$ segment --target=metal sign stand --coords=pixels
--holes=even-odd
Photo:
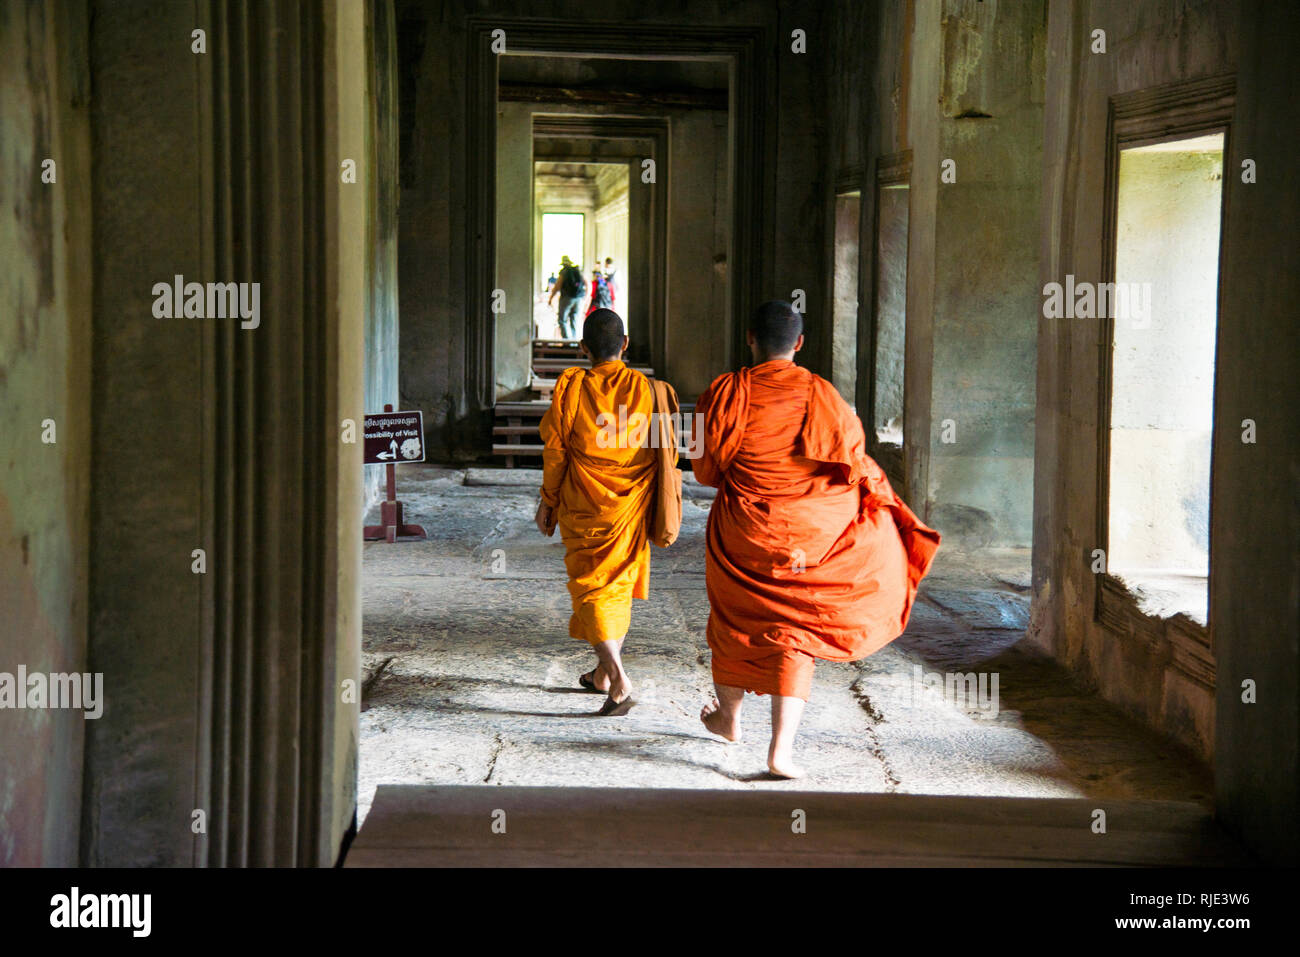
[[[381,524],[376,526],[364,526],[363,537],[366,541],[384,540],[389,543],[396,543],[399,539],[412,540],[427,540],[427,532],[420,525],[404,524],[403,519],[403,503],[396,499],[395,464],[390,460],[386,465],[386,500],[381,503]],[[385,413],[393,412],[392,404],[385,404]]]

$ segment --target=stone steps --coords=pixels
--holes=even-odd
[[[554,787],[380,785],[371,810],[346,858],[346,867],[517,866],[932,866],[1243,866],[1251,859],[1214,821],[1211,812],[1192,802],[1106,799],[1108,832],[1101,838],[1089,827],[1098,799],[981,797],[787,790],[732,790]],[[792,829],[792,807],[804,812],[806,832]],[[505,810],[505,833],[496,833],[491,825]]]
[[[514,467],[516,457],[540,457],[543,449],[538,428],[541,418],[549,407],[557,378],[565,369],[573,367],[590,368],[591,362],[580,353],[577,340],[533,339],[532,344],[532,362],[529,389],[536,399],[495,403],[493,437],[505,440],[492,443],[492,455],[505,458],[507,467]],[[641,364],[628,364],[632,368],[654,378],[654,368]]]

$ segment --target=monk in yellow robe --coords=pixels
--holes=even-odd
[[[853,661],[874,653],[905,630],[920,579],[927,573],[941,539],[896,496],[880,466],[866,455],[862,423],[829,382],[793,362],[803,344],[802,317],[786,302],[768,302],[755,311],[747,336],[755,365],[717,378],[696,403],[696,478],[720,490],[709,514],[706,544],[706,586],[711,608],[707,631],[717,698],[703,708],[700,718],[709,730],[733,742],[740,737],[739,713],[746,692],[771,695],[772,730],[767,764],[772,775],[793,779],[803,773],[793,762],[793,740],[810,691],[815,660]]]
[[[630,624],[632,598],[649,598],[649,546],[646,515],[655,495],[657,454],[648,439],[653,409],[652,385],[645,375],[627,367],[621,358],[628,344],[621,318],[609,309],[593,311],[585,320],[580,350],[592,361],[590,370],[576,367],[565,370],[556,381],[551,405],[539,426],[544,446],[543,485],[535,522],[548,537],[558,524],[566,550],[565,562],[572,605],[569,634],[592,644],[597,657],[597,667],[579,678],[580,685],[608,695],[600,714],[623,715],[634,705],[632,684],[622,665],[621,648]]]

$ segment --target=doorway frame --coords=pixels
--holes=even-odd
[[[563,215],[579,216],[582,220],[583,243],[579,258],[579,265],[587,261],[585,250],[588,243],[589,227],[588,220],[594,218],[584,210],[578,210],[554,204],[537,204],[535,199],[536,193],[536,163],[534,160],[532,169],[533,197],[530,230],[530,292],[535,298],[540,288],[538,281],[539,273],[539,261],[543,260],[544,225],[546,216]],[[550,338],[536,334],[536,316],[532,317],[534,328],[533,340]]]
[[[1233,144],[1232,129],[1235,106],[1235,73],[1224,74],[1111,96],[1108,106],[1105,180],[1104,184],[1101,282],[1115,283],[1120,153],[1127,148],[1186,138],[1218,130],[1224,133],[1225,176]],[[1214,693],[1216,676],[1213,593],[1210,581],[1214,575],[1213,496],[1215,463],[1212,442],[1210,470],[1210,531],[1207,583],[1207,613],[1204,627],[1181,613],[1167,620],[1167,628],[1141,611],[1126,584],[1107,570],[1095,575],[1094,620],[1113,633],[1133,637],[1153,657],[1164,660],[1188,678]],[[1096,497],[1094,540],[1109,562],[1110,472],[1110,444],[1113,365],[1114,319],[1098,318],[1098,383],[1096,419]],[[1220,420],[1217,358],[1220,350],[1223,285],[1220,277],[1216,292],[1216,331],[1213,417],[1214,427]],[[1219,261],[1222,265],[1230,194],[1225,183],[1221,191]]]
[[[880,258],[877,252],[881,210],[880,196],[882,189],[905,184],[908,189],[908,249],[911,249],[912,150],[907,150],[877,156],[869,183],[863,182],[864,190],[869,185],[871,190],[870,230],[868,238],[870,253],[870,269],[865,271],[870,280],[860,297],[859,314],[860,344],[865,323],[868,367],[865,374],[867,384],[865,414],[858,416],[867,424],[865,428],[869,450],[875,454],[879,446],[876,436],[875,425],[877,390],[876,359],[878,346],[879,320],[877,305],[880,269]],[[904,326],[903,442],[900,452],[902,460],[899,477],[903,480],[898,493],[906,500],[911,501],[911,488],[921,486],[907,468],[910,430],[906,427],[910,393],[906,386],[906,363],[909,305],[905,305]],[[862,389],[864,370],[859,368],[859,393]],[[905,262],[905,279],[910,262],[910,256]],[[869,307],[863,311],[861,304],[865,300]]]
[[[699,59],[728,62],[728,174],[731,194],[726,323],[727,365],[732,368],[744,354],[744,322],[774,265],[774,238],[763,217],[775,205],[775,132],[772,111],[759,108],[775,99],[769,28],[609,23],[609,30],[592,29],[602,37],[600,51],[592,50],[589,40],[574,37],[571,23],[556,19],[475,15],[467,18],[466,107],[466,233],[465,292],[466,393],[471,402],[486,410],[495,404],[495,325],[491,307],[495,260],[496,163],[481,159],[496,156],[497,55],[492,49],[494,30],[505,30],[509,53],[618,59]],[[655,371],[666,374],[667,355]]]
[[[854,319],[854,387],[851,401],[861,419],[859,400],[862,391],[860,363],[863,289],[871,284],[864,282],[862,241],[864,220],[869,212],[867,198],[863,195],[865,179],[863,167],[859,164],[838,169],[831,185],[826,226],[827,244],[826,261],[829,265],[823,291],[831,334],[826,340],[822,365],[833,381],[835,362],[835,336],[839,329],[835,311],[837,278],[836,269],[838,238],[838,209],[840,200],[856,193],[858,198],[857,267],[855,296],[857,301]]]
[[[668,237],[668,189],[671,177],[669,158],[669,122],[661,116],[592,115],[538,113],[533,116],[532,140],[534,169],[537,162],[614,163],[625,162],[628,166],[630,202],[639,172],[637,163],[624,157],[603,155],[595,148],[591,152],[537,155],[536,144],[539,139],[637,140],[650,143],[650,158],[655,160],[656,188],[650,191],[648,236],[636,238],[632,226],[633,216],[629,214],[629,260],[637,249],[649,264],[647,288],[640,293],[645,297],[647,322],[642,343],[633,342],[629,349],[629,359],[647,362],[661,374],[668,362],[666,309]],[[623,262],[624,282],[631,283],[630,265]]]

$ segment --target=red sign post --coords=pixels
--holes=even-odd
[[[410,464],[425,461],[423,441],[422,413],[418,411],[394,412],[390,403],[382,414],[366,414],[364,422],[364,464],[383,464],[386,468],[386,500],[381,503],[381,524],[376,526],[364,526],[363,536],[366,541],[384,540],[392,544],[400,540],[422,540],[428,538],[425,530],[419,525],[403,524],[403,504],[396,499],[395,482],[395,464],[399,462]]]

